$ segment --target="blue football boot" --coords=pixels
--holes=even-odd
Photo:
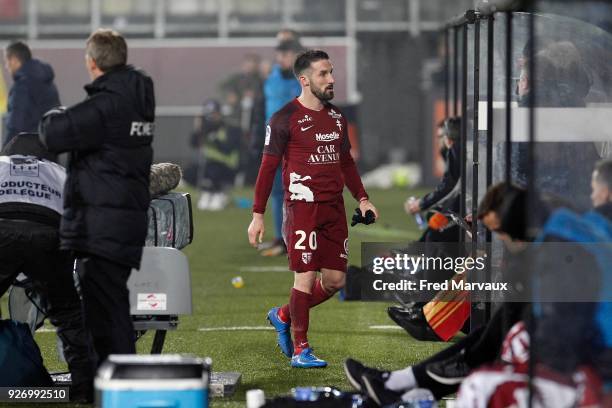
[[[279,307],[274,307],[269,310],[267,315],[267,319],[277,332],[277,343],[281,350],[287,357],[291,358],[293,354],[293,344],[291,336],[290,327],[290,323],[285,323],[280,320],[278,316]]]
[[[293,356],[291,360],[291,366],[298,368],[321,368],[327,366],[327,362],[318,358],[313,354],[313,350],[310,348],[306,348],[300,352],[302,353]]]

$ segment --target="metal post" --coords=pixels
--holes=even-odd
[[[27,15],[27,27],[28,39],[36,39],[38,36],[38,4],[37,0],[29,0],[28,4]]]
[[[218,34],[219,38],[227,38],[229,35],[229,16],[228,1],[224,0],[218,0],[219,9],[218,18]]]
[[[420,0],[408,0],[409,22],[409,30],[413,38],[414,37],[418,37],[420,34]]]
[[[493,93],[494,95],[493,80],[494,52],[494,14],[488,15],[487,44],[487,126],[487,159],[486,180],[487,188],[491,186],[493,182],[493,100]],[[491,231],[487,229],[486,238],[486,242],[491,242]]]
[[[358,70],[357,55],[358,50],[356,37],[357,31],[357,9],[356,0],[346,0],[345,7],[345,20],[346,36],[348,40],[347,61],[347,98],[349,103],[356,104],[360,102],[361,96],[357,87],[357,68]]]
[[[450,53],[449,44],[449,29],[445,27],[444,32],[444,48],[445,52],[444,67],[444,94],[445,106],[444,117],[447,118],[449,117],[450,89],[450,83],[449,85],[450,75],[450,58],[449,51]]]
[[[468,25],[466,22],[463,26],[462,45],[462,85],[461,108],[461,174],[460,178],[461,182],[460,211],[460,217],[465,217],[466,213],[466,176],[467,156],[466,152],[467,148],[467,70],[467,51]],[[465,242],[465,232],[460,235],[460,242]]]
[[[281,19],[283,27],[290,27],[292,22],[291,10],[290,5],[290,1],[288,0],[283,0],[281,4]]]
[[[473,169],[472,178],[472,205],[471,212],[473,221],[471,227],[472,231],[472,256],[476,258],[477,240],[477,222],[474,221],[477,219],[478,193],[479,148],[479,131],[478,127],[479,119],[479,106],[480,80],[479,76],[480,72],[480,20],[477,16],[474,26],[474,53],[473,84],[474,88],[473,105],[473,158],[472,165]]]
[[[457,117],[458,113],[458,61],[459,58],[458,53],[458,33],[459,27],[453,27],[453,43],[454,41],[453,48],[453,116]]]
[[[487,30],[487,114],[486,159],[487,163],[486,174],[486,180],[487,190],[492,184],[493,180],[493,97],[494,93],[493,82],[494,44],[494,14],[488,15]],[[486,264],[486,281],[490,283],[492,278],[491,263],[492,251],[491,253],[492,232],[487,228],[485,238],[487,245],[486,251],[487,255]],[[491,315],[491,303],[487,301],[485,309],[486,319],[489,320]]]
[[[91,30],[92,32],[96,30],[101,27],[101,0],[91,0]]]
[[[537,88],[534,84],[533,78],[536,78],[536,70],[537,68],[535,59],[536,41],[534,15],[533,9],[528,18],[528,55],[528,70],[531,83],[528,101],[529,110],[528,123],[528,137],[527,180],[527,198],[526,203],[527,209],[526,214],[530,214],[529,210],[535,208],[536,194],[535,179],[536,175],[535,160],[535,113]],[[536,342],[531,340],[529,350],[528,381],[529,398],[528,403],[529,408],[533,407],[533,399],[535,392],[533,381],[535,373],[535,364],[537,353]],[[533,307],[531,307],[528,322],[528,331],[530,340],[535,338],[535,325],[536,324]],[[528,228],[532,227],[535,220],[530,220],[528,216],[527,224]]]
[[[511,183],[511,147],[512,133],[511,123],[512,115],[511,111],[512,93],[512,67],[513,63],[512,40],[512,12],[506,12],[506,48],[506,61],[505,72],[506,76],[505,89],[505,96],[506,108],[505,115],[506,122],[505,124],[506,138],[505,149],[506,147],[505,162],[505,179],[506,183]]]
[[[164,38],[165,36],[166,9],[166,0],[157,0],[156,4],[155,13],[155,23],[154,32],[155,38]]]

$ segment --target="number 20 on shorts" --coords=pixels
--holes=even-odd
[[[304,250],[307,248],[304,244],[308,237],[308,242],[309,248],[313,251],[317,249],[317,242],[316,231],[311,231],[309,235],[303,230],[295,230],[295,234],[299,237],[294,246],[294,249],[299,250]]]

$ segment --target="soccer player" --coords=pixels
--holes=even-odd
[[[328,363],[314,356],[307,339],[310,309],[328,299],[344,285],[348,253],[348,231],[342,193],[345,184],[359,204],[363,217],[370,209],[378,219],[378,212],[369,199],[350,153],[346,119],[338,108],[329,102],[334,96],[333,66],[326,52],[319,50],[311,50],[300,53],[294,64],[294,73],[301,84],[301,94],[273,115],[266,130],[264,153],[256,184],[252,220],[248,229],[249,243],[256,247],[262,240],[264,232],[264,213],[276,169],[282,161],[282,171],[285,200],[283,233],[288,252],[289,265],[295,278],[288,305],[271,308],[267,317],[277,332],[277,341],[283,353],[291,359],[291,366],[300,368],[325,367]],[[293,330],[293,342],[289,329]]]

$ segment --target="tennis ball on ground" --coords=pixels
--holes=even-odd
[[[232,278],[231,282],[233,287],[236,288],[242,288],[244,285],[244,281],[242,277],[241,276],[237,276],[233,278]]]

